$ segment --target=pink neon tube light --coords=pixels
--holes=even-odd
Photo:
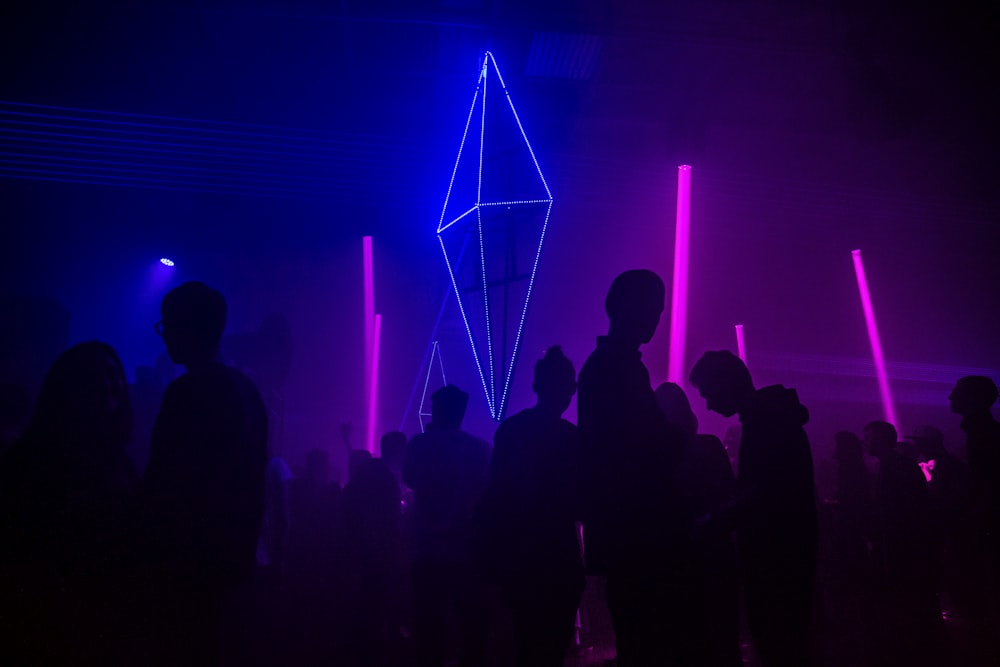
[[[743,325],[738,323],[735,327],[737,343],[738,356],[745,364],[747,363],[745,343]]]
[[[369,371],[368,385],[367,438],[366,446],[368,451],[374,455],[376,454],[375,448],[377,393],[379,366],[379,355],[381,328],[381,314],[375,314],[374,319],[374,328],[372,344],[372,361]]]
[[[670,343],[668,371],[668,381],[683,384],[686,336],[689,248],[690,188],[691,166],[682,164],[678,169],[678,180],[674,259],[671,304]]]
[[[878,332],[871,298],[860,250],[853,250],[852,255],[862,306],[865,317],[876,374],[878,379],[885,420],[893,425],[901,432],[901,427],[897,420],[891,396],[888,377],[882,348]]]
[[[375,321],[374,304],[373,265],[372,236],[363,236],[363,275],[364,297],[364,355],[363,359],[364,375],[364,388],[366,397],[371,396],[371,372],[373,365],[373,329]],[[369,445],[368,450],[372,452],[371,445],[374,433],[365,433],[366,441]],[[370,413],[366,417],[369,424],[373,423],[374,415]]]

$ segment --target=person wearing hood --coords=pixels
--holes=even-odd
[[[809,665],[809,635],[818,539],[813,463],[809,440],[803,428],[809,418],[808,410],[801,404],[795,390],[778,385],[756,389],[746,365],[729,351],[706,352],[693,368],[689,379],[706,401],[707,408],[728,418],[738,414],[742,429],[735,499],[700,520],[703,530],[735,530],[740,556],[746,614],[756,649],[764,665]]]

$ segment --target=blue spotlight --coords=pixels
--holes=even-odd
[[[159,260],[162,265],[169,267],[174,267],[176,263],[172,260],[168,258],[164,257]]]

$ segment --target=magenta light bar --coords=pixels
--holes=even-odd
[[[737,343],[737,349],[739,358],[746,364],[747,363],[745,342],[743,325],[738,323],[735,327]]]
[[[366,397],[370,397],[372,393],[372,388],[371,384],[373,364],[373,350],[375,318],[374,306],[373,262],[372,236],[363,236],[363,275],[364,297],[364,355],[363,359],[365,380],[364,387]],[[374,439],[374,434],[369,432],[365,434],[369,452],[373,451],[370,446]],[[367,416],[367,424],[373,424],[374,414],[370,412]],[[373,404],[369,402],[370,411]]]
[[[902,433],[901,426],[897,420],[891,396],[886,365],[878,332],[870,293],[860,250],[853,250],[852,255],[862,306],[865,317],[876,374],[878,380],[885,420],[893,425]]]
[[[375,445],[378,373],[379,375],[379,353],[381,329],[381,314],[374,314],[372,349],[372,360],[368,377],[368,404],[366,438],[367,436],[366,447],[369,452],[376,456]]]
[[[671,306],[670,343],[668,370],[668,381],[683,384],[686,334],[688,279],[689,244],[690,188],[691,166],[682,164],[678,169],[678,181],[675,235],[675,244]]]

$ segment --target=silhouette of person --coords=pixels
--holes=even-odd
[[[399,431],[391,431],[384,434],[380,440],[380,458],[387,467],[397,481],[400,490],[401,502],[404,508],[410,501],[408,490],[402,480],[402,462],[408,440],[405,434]]]
[[[800,403],[796,391],[777,384],[756,390],[746,365],[729,351],[706,352],[693,367],[689,379],[706,401],[707,408],[728,418],[738,414],[742,429],[738,467],[737,495],[733,502],[712,512],[707,523],[724,529],[735,528],[743,578],[746,615],[756,649],[764,665],[809,665],[809,634],[817,551],[818,532],[812,456],[809,441],[803,427],[808,420],[808,410]]]
[[[329,452],[323,449],[313,449],[306,453],[303,474],[289,483],[289,532],[286,575],[287,619],[290,638],[288,643],[292,654],[290,662],[306,664],[328,657],[332,661],[338,643],[330,641],[331,628],[343,626],[338,616],[343,588],[343,493],[339,483],[331,480]]]
[[[116,352],[103,342],[88,342],[72,346],[56,359],[43,381],[30,423],[0,464],[0,529],[5,537],[0,547],[0,606],[4,611],[4,641],[0,653],[14,664],[121,664],[125,658],[120,641],[126,632],[124,570],[128,562],[127,532],[136,476],[125,450],[132,431],[132,416],[123,368]]]
[[[870,586],[871,564],[868,545],[874,542],[875,525],[871,519],[871,509],[873,504],[872,481],[864,460],[864,444],[856,434],[846,431],[835,433],[834,459],[837,467],[836,492],[836,515],[834,529],[835,558],[845,588],[853,592],[862,592]]]
[[[152,643],[154,658],[166,663],[189,662],[214,665],[219,659],[219,629],[224,606],[233,593],[252,578],[263,508],[268,426],[265,406],[255,386],[242,373],[219,362],[218,347],[226,324],[227,310],[224,296],[201,282],[188,282],[168,292],[161,304],[162,319],[157,328],[174,363],[183,365],[188,371],[168,385],[154,428],[149,461],[142,484],[143,520],[160,613],[154,631],[160,641]]]
[[[928,488],[932,513],[930,520],[936,534],[941,540],[940,548],[943,590],[947,590],[952,606],[949,613],[966,614],[973,611],[974,591],[976,584],[969,575],[975,571],[972,548],[973,528],[972,522],[975,493],[971,473],[966,463],[945,448],[943,432],[933,426],[924,425],[914,428],[914,435],[908,437],[913,441],[930,478]]]
[[[670,665],[680,644],[675,635],[684,612],[675,604],[679,593],[677,551],[683,514],[674,474],[684,446],[684,433],[670,426],[658,406],[639,348],[651,340],[664,308],[665,288],[659,276],[648,270],[629,270],[614,278],[604,305],[609,319],[608,335],[597,338],[597,346],[579,373],[578,409],[581,452],[583,526],[587,568],[606,578],[606,596],[616,638],[619,665]]]
[[[997,386],[993,380],[984,376],[969,376],[959,379],[949,397],[952,412],[962,416],[961,428],[967,434],[966,457],[975,485],[978,541],[985,562],[988,589],[994,615],[1000,615],[1000,423],[992,416],[991,407],[997,402],[998,394]]]
[[[432,394],[432,419],[425,432],[414,436],[409,443],[403,460],[402,475],[404,483],[413,490],[413,519],[414,543],[413,582],[417,663],[421,667],[439,667],[445,663],[448,610],[454,605],[459,625],[459,665],[484,665],[488,630],[485,588],[472,563],[472,529],[475,510],[488,484],[491,449],[488,443],[461,430],[469,395],[454,385],[447,385]]]
[[[536,405],[507,418],[495,432],[489,496],[494,509],[498,570],[504,601],[511,611],[514,631],[516,664],[527,666],[562,665],[574,631],[577,610],[584,586],[583,564],[577,537],[576,522],[578,518],[577,481],[578,436],[576,427],[562,417],[576,391],[576,372],[559,346],[554,346],[535,364],[532,388],[538,398]]]
[[[926,664],[935,653],[940,611],[936,586],[938,573],[932,510],[926,480],[918,465],[899,451],[897,431],[893,425],[884,421],[872,421],[864,427],[864,441],[869,454],[877,458],[879,463],[874,496],[874,507],[877,524],[874,547],[875,561],[878,577],[878,590],[881,594],[883,659],[910,664]]]
[[[830,660],[831,664],[863,663],[872,657],[873,642],[879,623],[879,615],[875,608],[875,572],[871,553],[878,523],[873,518],[873,476],[866,464],[864,443],[854,432],[840,431],[834,435],[834,491],[828,508],[832,511],[823,518],[830,520],[829,585],[824,605],[829,611],[829,633],[839,639],[837,657]]]
[[[348,568],[358,595],[353,605],[350,644],[361,664],[378,664],[386,662],[377,652],[399,631],[391,626],[391,596],[396,593],[394,586],[401,538],[400,529],[401,512],[399,487],[389,467],[379,458],[368,458],[357,463],[343,492],[344,520],[344,536]]]
[[[725,531],[707,531],[693,536],[690,544],[684,545],[688,561],[683,565],[688,585],[687,598],[683,603],[687,611],[684,663],[694,665],[733,666],[742,664],[739,642],[739,581],[737,556],[730,534]],[[655,389],[657,402],[668,422],[683,431],[689,440],[679,465],[678,477],[686,514],[692,521],[733,500],[735,490],[735,479],[728,454],[721,440],[714,435],[698,434],[698,420],[683,389],[675,383],[664,382]]]

